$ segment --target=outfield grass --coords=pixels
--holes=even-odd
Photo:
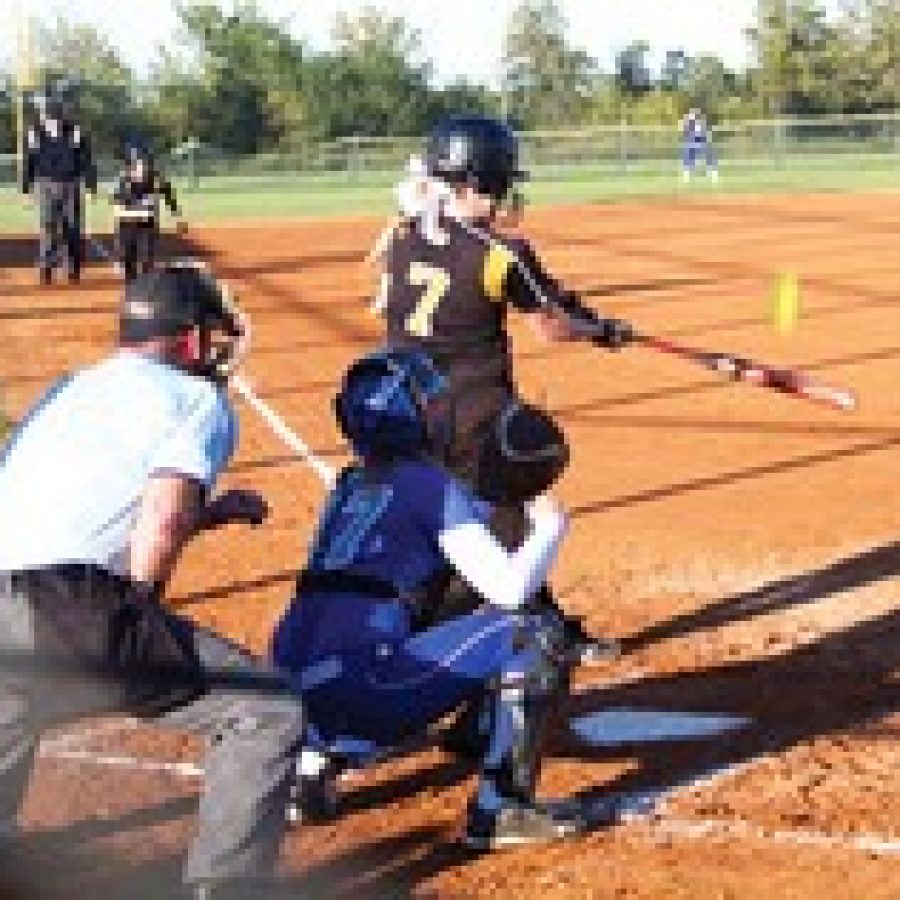
[[[539,204],[612,201],[635,196],[689,196],[697,194],[810,191],[848,191],[900,189],[900,156],[835,154],[790,157],[780,162],[724,163],[718,185],[698,176],[688,185],[681,184],[679,168],[673,164],[632,164],[625,170],[614,164],[536,170],[527,188],[528,201]],[[356,174],[223,176],[202,180],[197,187],[179,185],[180,200],[190,221],[201,222],[288,217],[295,218],[376,214],[387,214],[392,208],[395,173],[362,173]],[[34,228],[34,210],[22,203],[10,188],[0,189],[0,231],[28,231]],[[110,224],[109,204],[103,200],[89,203],[88,222],[92,230],[106,230]]]

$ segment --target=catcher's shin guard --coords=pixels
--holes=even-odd
[[[525,803],[531,802],[540,768],[540,745],[552,705],[551,701],[564,692],[567,681],[564,669],[548,650],[553,647],[553,636],[545,633],[555,627],[529,616],[523,623],[519,638],[519,652],[513,665],[501,675],[498,689],[487,699],[491,704],[491,735],[483,765],[483,780],[479,795],[479,805],[493,805],[509,801]]]

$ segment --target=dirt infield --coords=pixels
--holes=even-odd
[[[859,391],[861,408],[852,416],[714,378],[680,361],[637,348],[614,356],[579,346],[548,347],[517,326],[517,366],[528,396],[549,406],[564,424],[575,451],[562,493],[575,521],[554,582],[569,610],[586,615],[592,628],[623,637],[628,652],[615,666],[580,672],[567,714],[573,729],[555,736],[541,790],[599,801],[620,794],[629,812],[623,823],[553,849],[470,858],[453,843],[472,777],[467,768],[432,748],[348,781],[344,819],[292,833],[285,851],[285,875],[311,897],[774,898],[897,898],[900,894],[900,511],[896,499],[900,428],[897,383],[900,348],[900,194],[718,198],[543,210],[531,214],[529,230],[555,270],[599,307],[633,319],[641,328],[688,343],[801,366]],[[192,744],[142,728],[59,735],[45,746],[24,817],[36,836],[35,896],[158,897],[189,837],[198,755]],[[377,323],[366,310],[373,275],[361,263],[378,222],[204,229],[193,236],[219,271],[231,277],[253,319],[254,347],[246,369],[250,382],[318,452],[337,463],[344,454],[329,409],[336,379],[346,361],[377,340]],[[227,482],[263,489],[274,506],[269,527],[208,536],[189,549],[172,594],[180,608],[262,650],[301,559],[323,488],[248,410],[241,451]],[[10,265],[0,273],[0,384],[8,411],[18,414],[51,376],[104,354],[114,331],[115,281],[105,269],[92,269],[79,289],[38,290],[32,270]],[[769,297],[779,272],[800,275],[803,309],[798,330],[783,337],[771,325]]]

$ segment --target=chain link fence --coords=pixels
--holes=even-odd
[[[379,138],[359,137],[327,142],[298,142],[284,149],[251,157],[230,157],[216,148],[192,140],[168,153],[162,163],[171,175],[188,186],[204,185],[213,190],[217,179],[238,178],[263,187],[268,183],[276,185],[286,176],[306,176],[313,183],[364,181],[374,183],[391,181],[402,170],[409,156],[421,149],[422,141],[416,138]],[[713,144],[722,167],[836,164],[856,156],[862,165],[900,163],[900,113],[884,115],[762,120],[720,125],[713,129]],[[566,177],[577,170],[596,170],[608,174],[672,170],[681,158],[681,139],[679,127],[634,125],[623,121],[620,125],[561,131],[527,133],[522,136],[526,166],[540,178]],[[17,175],[17,159],[13,156],[0,156],[0,185],[14,185]],[[99,160],[101,178],[112,179],[116,166],[113,160]]]

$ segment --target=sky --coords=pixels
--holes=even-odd
[[[497,84],[505,25],[517,0],[258,0],[259,6],[273,18],[289,20],[291,31],[317,48],[327,48],[335,13],[355,11],[368,4],[404,17],[421,32],[425,54],[433,60],[438,80],[444,82],[460,77]],[[713,51],[730,65],[741,69],[748,61],[748,45],[743,31],[753,20],[755,0],[558,0],[569,23],[571,43],[588,51],[606,71],[613,68],[616,50],[636,39],[646,39],[654,49],[658,60],[666,49],[682,47],[689,52]],[[83,21],[98,25],[138,71],[145,73],[159,46],[169,41],[177,25],[170,0],[0,0],[0,60],[12,58],[16,19],[23,10],[46,20],[60,14],[71,21]],[[226,9],[234,0],[221,0]]]

